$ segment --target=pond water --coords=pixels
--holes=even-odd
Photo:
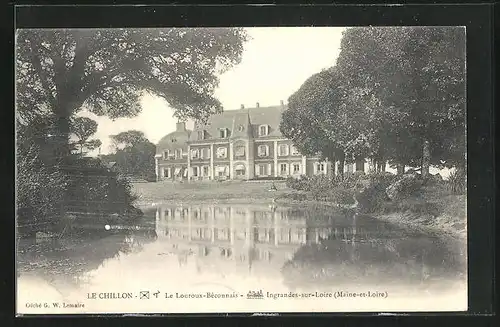
[[[81,240],[60,240],[56,243],[39,244],[36,251],[20,246],[18,256],[18,313],[79,313],[240,312],[333,311],[416,311],[465,310],[467,305],[466,260],[465,246],[461,242],[406,230],[373,218],[338,212],[327,207],[304,207],[246,204],[216,204],[212,205],[161,205],[143,210],[145,215],[133,226],[106,225],[105,221],[88,225],[100,236]],[[263,293],[263,298],[248,298],[249,292]],[[150,292],[147,298],[141,292]]]

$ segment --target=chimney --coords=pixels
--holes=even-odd
[[[176,131],[186,131],[186,127],[185,122],[177,122],[176,125]]]
[[[256,103],[256,108],[259,108],[260,106],[259,102]]]
[[[245,108],[244,104],[241,104],[240,108],[243,109]]]

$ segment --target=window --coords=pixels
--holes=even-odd
[[[203,169],[203,176],[209,176],[209,168],[208,166],[204,166]]]
[[[258,156],[261,157],[265,157],[269,155],[269,147],[266,145],[260,145],[258,148]]]
[[[204,140],[205,138],[205,132],[206,131],[202,130],[197,132],[198,136],[198,140]]]
[[[293,173],[295,174],[299,174],[300,172],[300,164],[296,163],[297,164],[293,164]]]
[[[267,175],[266,166],[267,165],[259,165],[259,175],[263,176]]]
[[[220,129],[219,132],[219,137],[222,138],[227,138],[229,133],[228,134],[228,129],[226,128],[222,128],[224,129]]]
[[[235,150],[235,156],[240,157],[246,156],[245,155],[245,147],[243,146],[237,146]]]
[[[178,159],[182,158],[183,151],[181,150],[183,149],[176,149],[175,152],[175,158]]]
[[[223,228],[225,229],[218,229],[217,232],[217,239],[220,240],[226,241],[229,240],[229,229]]]
[[[199,167],[192,167],[192,171],[193,177],[197,177],[199,174]]]
[[[284,144],[280,144],[282,145],[279,145],[279,156],[288,156],[289,152],[289,150],[288,145]]]
[[[216,169],[216,175],[220,177],[222,177],[227,176],[227,172],[228,170],[226,166],[217,166]]]
[[[206,159],[210,159],[211,155],[210,150],[210,148],[203,148],[201,151],[201,158]]]
[[[300,155],[299,151],[298,150],[295,146],[292,145],[291,148],[291,154],[294,155]]]
[[[360,160],[356,161],[356,171],[360,171],[364,172],[364,170],[365,162],[363,160]]]
[[[239,125],[238,127],[238,131],[241,132],[245,131],[244,130],[244,126],[243,125]]]
[[[165,178],[169,178],[171,177],[170,174],[170,170],[171,172],[170,168],[164,168],[164,174]]]
[[[245,166],[241,164],[240,164],[235,167],[236,175],[241,177],[245,175]]]
[[[317,163],[317,172],[318,174],[325,173],[325,165],[322,163]]]
[[[195,149],[191,150],[191,159],[195,159],[199,158],[199,149]]]
[[[290,230],[288,229],[282,228],[280,231],[279,237],[279,241],[283,243],[289,243],[290,241]]]
[[[168,150],[167,150],[163,152],[163,158],[168,160],[170,155],[170,151]]]
[[[269,126],[267,125],[260,125],[259,128],[259,136],[264,136],[268,135],[269,130]]]
[[[223,147],[219,147],[218,149],[217,147],[217,158],[226,158],[227,156],[227,148]]]
[[[280,174],[282,175],[286,175],[288,170],[288,164],[284,163],[285,164],[280,164]]]

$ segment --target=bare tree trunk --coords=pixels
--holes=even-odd
[[[403,175],[405,170],[405,165],[403,164],[397,164],[397,175]]]
[[[384,171],[384,165],[382,161],[377,161],[377,172],[379,172],[379,173]]]
[[[422,159],[421,176],[423,180],[427,180],[429,176],[430,158],[430,143],[426,138],[423,143],[422,154]]]
[[[345,158],[345,153],[341,152],[343,153],[339,154],[338,159],[339,163],[338,168],[339,176],[342,180],[344,178],[344,174]]]

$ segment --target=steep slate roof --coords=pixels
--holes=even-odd
[[[163,151],[167,149],[175,149],[180,147],[184,149],[185,147],[187,150],[187,143],[189,139],[191,132],[190,130],[187,130],[183,131],[175,131],[166,135],[159,141],[157,145],[157,149],[161,149]]]
[[[214,140],[219,139],[219,129],[224,128],[228,128],[230,131],[230,137],[240,134],[237,129],[240,124],[245,126],[244,134],[251,133],[249,136],[253,135],[253,137],[258,138],[258,127],[261,125],[269,125],[269,134],[265,138],[283,137],[279,130],[279,126],[281,119],[282,112],[287,109],[285,105],[277,105],[279,106],[274,106],[247,108],[236,110],[230,110],[211,116],[205,125],[197,125],[191,135],[188,141],[200,141],[198,138],[198,131],[205,130],[205,140]],[[249,122],[252,128],[248,130],[246,127]]]

